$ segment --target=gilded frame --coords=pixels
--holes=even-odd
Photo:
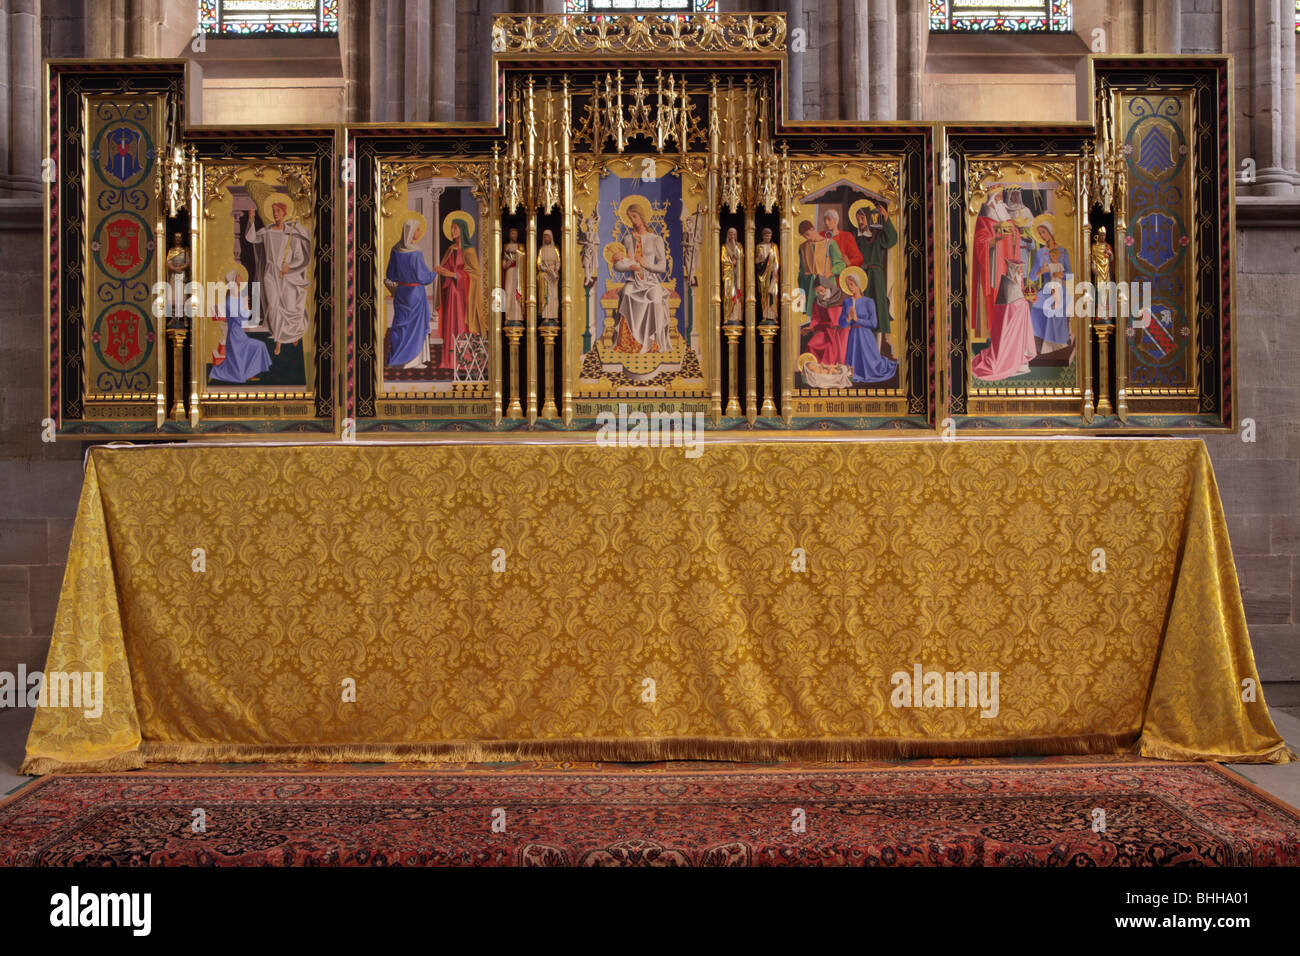
[[[573,201],[587,163],[646,158],[702,164],[709,179],[708,240],[701,248],[700,281],[712,297],[704,368],[710,429],[776,437],[810,429],[864,433],[883,428],[992,428],[1008,434],[1116,429],[1129,433],[1224,431],[1236,423],[1234,234],[1233,173],[1231,63],[1228,57],[1091,56],[1078,75],[1082,122],[1050,124],[792,122],[786,115],[784,20],[778,15],[726,14],[711,18],[506,16],[494,19],[497,116],[486,122],[224,130],[184,124],[187,68],[183,61],[49,61],[46,68],[50,110],[49,155],[62,174],[45,196],[50,278],[46,293],[50,410],[56,437],[320,434],[378,432],[592,432],[594,404],[574,392],[575,286],[579,265]],[[191,385],[186,416],[175,417],[170,350],[156,331],[154,388],[128,398],[88,387],[87,259],[87,95],[139,96],[155,104],[157,140],[198,152],[200,165],[216,157],[292,162],[302,159],[306,142],[327,209],[320,222],[345,242],[315,274],[330,286],[314,395],[269,392],[260,406],[242,408],[198,382],[194,346],[183,364]],[[1190,384],[1172,389],[1130,384],[1121,327],[1112,340],[1115,414],[1088,414],[1097,361],[1085,362],[1083,409],[1073,408],[1075,385],[1052,394],[971,387],[969,342],[961,338],[965,224],[955,209],[967,198],[968,161],[1070,161],[1080,170],[1123,138],[1113,119],[1125,96],[1170,94],[1191,97],[1192,196],[1187,207],[1189,333],[1195,353]],[[773,169],[787,179],[793,162],[890,162],[902,156],[904,200],[925,225],[905,239],[910,329],[904,375],[907,406],[840,414],[799,408],[792,381],[790,276],[795,264],[788,184],[778,200],[769,196]],[[514,217],[528,234],[527,318],[512,340],[489,302],[491,395],[457,411],[435,397],[386,394],[375,357],[373,288],[379,281],[381,163],[477,163],[490,215],[483,217],[484,295],[498,288],[502,225]],[[747,280],[745,328],[721,335],[716,258],[724,224],[743,225],[750,256],[755,224],[777,223],[783,276],[779,332],[754,326],[753,277]],[[564,323],[556,329],[538,319],[538,289],[531,268],[540,229],[562,229]],[[678,131],[635,96],[646,72],[649,95],[674,72],[698,109],[680,128],[682,142],[666,147]],[[756,359],[761,332],[764,349],[775,344],[776,403],[755,391],[774,363]],[[742,413],[722,412],[734,361],[740,361]],[[167,216],[155,216],[153,272],[161,279]],[[538,370],[555,344],[559,370],[549,384]],[[698,398],[661,403],[658,395],[647,404],[699,408]],[[507,379],[517,387],[520,412],[508,408]],[[518,347],[518,363],[505,367],[506,339]],[[1129,279],[1125,257],[1116,255],[1116,281]],[[285,405],[305,398],[314,405],[305,416]],[[1091,183],[1083,195],[1091,209],[1097,197]]]
[[[205,309],[209,282],[223,282],[224,276],[211,276],[210,251],[224,262],[226,258],[209,247],[213,208],[227,186],[278,178],[280,188],[294,202],[294,213],[310,222],[311,258],[307,271],[310,280],[308,333],[301,339],[306,384],[226,387],[212,384],[207,378],[208,336],[190,332],[188,371],[190,390],[188,422],[169,422],[167,427],[196,434],[271,438],[314,434],[337,435],[342,421],[335,353],[339,330],[339,255],[338,129],[325,127],[273,127],[231,129],[196,126],[186,131],[185,141],[193,156],[189,204],[195,281],[205,290]]]
[[[376,254],[373,259],[375,297],[368,305],[376,355],[382,354],[388,295],[380,300],[387,252],[398,237],[393,231],[395,225],[399,233],[405,212],[393,205],[414,182],[432,181],[436,186],[468,188],[475,202],[475,239],[481,270],[479,307],[488,324],[485,348],[487,367],[483,379],[459,387],[453,382],[448,390],[396,387],[384,377],[385,364],[380,360],[373,363],[373,386],[379,419],[416,414],[435,419],[468,420],[490,418],[494,390],[500,387],[500,310],[495,308],[495,282],[491,281],[496,245],[492,229],[492,197],[490,159],[395,158],[377,157],[375,206],[379,213],[374,220]],[[428,222],[427,231],[443,230],[443,223]]]
[[[719,278],[716,255],[699,256],[698,283],[681,304],[690,303],[690,316],[685,315],[688,330],[695,329],[696,351],[702,375],[699,387],[670,389],[600,388],[584,385],[583,362],[586,322],[564,322],[562,334],[565,373],[563,411],[568,420],[594,420],[600,412],[617,412],[620,405],[648,410],[670,402],[681,413],[708,413],[716,399],[717,385],[712,372],[718,365],[718,328],[712,293]],[[696,202],[696,213],[702,216],[704,236],[713,237],[719,229],[719,216],[709,202],[707,156],[702,154],[623,154],[579,157],[575,162],[573,191],[575,216],[598,211],[600,179],[608,175],[633,180],[641,176],[647,162],[654,163],[655,181],[670,175],[679,179],[681,196],[690,195]],[[571,304],[570,316],[575,315],[580,293],[585,292],[581,275],[571,274],[564,280]],[[566,233],[562,240],[576,261],[577,236]],[[683,291],[690,283],[677,261]],[[600,216],[608,216],[611,210],[599,209]],[[670,255],[681,250],[668,249]]]
[[[1086,272],[1087,228],[1081,157],[1019,156],[1011,159],[976,155],[967,157],[964,182],[965,235],[969,237],[980,208],[996,189],[1012,184],[1055,187],[1051,192],[1062,213],[1074,223],[1065,242],[1075,283],[1089,279]],[[1053,384],[1023,385],[1012,378],[1004,385],[983,385],[972,369],[975,340],[971,337],[966,337],[964,367],[970,386],[968,397],[972,414],[1038,414],[1049,411],[1058,411],[1068,414],[1080,407],[1083,400],[1090,359],[1087,353],[1084,317],[1071,308],[1070,326],[1074,341],[1072,359],[1073,381],[1068,383],[1064,378]],[[966,238],[967,292],[975,269],[971,256],[971,239]],[[1074,290],[1068,289],[1065,294],[1073,306]],[[976,306],[967,296],[967,311]]]
[[[919,240],[904,214],[904,201],[909,187],[903,155],[884,155],[861,159],[831,156],[815,157],[800,155],[789,158],[789,196],[788,215],[783,233],[788,236],[791,252],[783,277],[783,298],[791,304],[786,313],[782,362],[782,395],[789,419],[854,418],[907,415],[909,364],[899,360],[896,383],[890,387],[852,386],[841,388],[798,386],[795,378],[801,354],[801,329],[810,306],[797,283],[801,238],[797,235],[798,223],[813,215],[813,229],[821,229],[813,214],[802,208],[804,198],[846,181],[868,194],[880,195],[889,203],[898,237],[888,254],[888,278],[893,282],[890,304],[900,334],[894,340],[894,353],[898,360],[912,343],[908,319],[909,297],[904,253],[909,245]],[[855,224],[846,220],[840,223],[845,231],[854,232]]]
[[[149,105],[153,115],[148,128],[157,149],[176,135],[185,106],[186,68],[184,61],[45,60],[44,88],[49,109],[43,178],[47,184],[44,199],[44,226],[48,273],[44,288],[46,367],[49,378],[47,416],[41,424],[57,438],[88,438],[156,432],[165,422],[169,364],[165,337],[152,314],[152,289],[135,303],[150,315],[152,355],[143,360],[152,377],[152,386],[140,392],[98,387],[90,379],[91,316],[97,296],[90,286],[91,243],[95,240],[89,219],[89,165],[94,144],[88,143],[90,103],[113,99]],[[161,256],[155,253],[163,235],[161,216],[157,215],[161,184],[157,161],[135,189],[147,195],[154,211],[145,224],[148,254],[153,260],[144,270],[155,284],[162,276]]]

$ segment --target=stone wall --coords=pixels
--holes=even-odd
[[[332,125],[343,121],[345,107],[343,63],[338,38],[258,38],[251,40],[209,38],[205,52],[191,57],[202,69],[201,111],[204,124],[235,125],[248,124],[252,115],[259,124],[311,124]]]
[[[1300,337],[1300,203],[1280,204],[1239,201],[1239,221],[1246,227],[1238,232],[1236,363],[1238,386],[1238,420],[1253,419],[1256,441],[1245,443],[1240,435],[1210,436],[1206,438],[1223,501],[1257,663],[1264,682],[1277,685],[1267,693],[1270,704],[1300,708],[1300,601],[1296,601],[1300,570]]]
[[[42,316],[43,307],[41,205],[22,200],[0,200],[0,281],[0,671],[11,671],[19,663],[43,667],[72,529],[82,476],[80,443],[41,443],[40,422],[45,415],[45,352]]]

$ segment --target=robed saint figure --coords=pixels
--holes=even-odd
[[[475,222],[464,210],[448,214],[444,221],[444,235],[451,241],[436,270],[439,277],[439,311],[443,344],[439,367],[448,370],[455,370],[456,346],[463,336],[470,334],[482,335],[485,331],[482,297],[482,270],[477,253],[471,242]]]
[[[988,337],[993,312],[1002,277],[1006,275],[1010,264],[1021,261],[1020,233],[999,189],[981,207],[975,224],[972,242],[971,304],[971,327],[977,340]]]
[[[415,213],[402,224],[402,239],[390,251],[385,277],[385,285],[393,294],[393,316],[389,331],[385,366],[422,369],[431,361],[429,342],[431,316],[425,288],[438,278],[429,268],[418,245],[424,230],[424,220]]]

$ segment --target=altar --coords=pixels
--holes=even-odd
[[[1239,422],[1229,59],[1091,54],[1079,66],[1077,120],[1029,123],[795,118],[787,18],[779,13],[659,13],[495,15],[482,88],[495,91],[485,122],[351,122],[338,126],[208,126],[190,121],[200,92],[182,60],[50,61],[48,155],[60,175],[49,190],[45,433],[51,439],[155,443],[91,449],[46,671],[50,692],[34,717],[26,770],[137,768],[147,761],[823,759],[1136,752],[1158,758],[1275,762],[1290,758],[1262,700],[1216,483],[1200,439],[1147,437],[1236,432]],[[160,280],[177,291],[165,316],[140,305]]]
[[[810,759],[1135,752],[1153,758],[1282,763],[1291,757],[1268,716],[1252,654],[1219,495],[1204,444],[1194,439],[947,440],[742,442],[711,439],[693,457],[680,448],[610,448],[590,442],[378,443],[96,447],[90,451],[45,676],[103,691],[97,707],[52,698],[35,713],[23,773],[138,768],[151,761],[262,761]]]

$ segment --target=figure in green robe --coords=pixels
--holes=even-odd
[[[898,234],[888,215],[887,209],[883,203],[864,200],[854,204],[853,211],[856,222],[856,241],[863,260],[862,267],[869,278],[865,295],[874,302],[878,322],[877,337],[877,346],[883,346],[892,328],[892,323],[887,286],[887,264],[888,252],[898,241]]]

